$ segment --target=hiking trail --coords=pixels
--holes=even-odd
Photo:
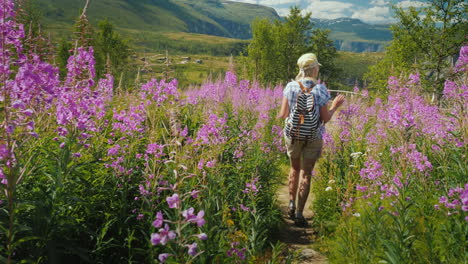
[[[315,240],[315,233],[311,225],[313,216],[313,213],[310,208],[313,198],[313,192],[310,193],[303,212],[304,216],[310,225],[306,228],[294,226],[294,221],[287,216],[287,213],[289,199],[288,178],[279,186],[277,193],[278,204],[279,204],[284,222],[283,226],[280,229],[278,236],[279,241],[283,242],[287,247],[287,253],[295,255],[293,263],[310,264],[328,264],[327,258],[312,248]]]

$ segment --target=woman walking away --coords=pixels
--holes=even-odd
[[[288,83],[283,92],[282,104],[278,117],[285,119],[284,133],[286,144],[287,154],[290,159],[291,168],[289,175],[289,191],[290,201],[288,209],[288,216],[295,220],[295,225],[302,226],[307,226],[307,222],[303,215],[303,211],[307,198],[309,194],[312,172],[314,166],[321,153],[322,147],[322,134],[324,130],[324,124],[330,120],[336,110],[341,106],[344,101],[343,95],[339,95],[333,100],[330,109],[327,104],[330,98],[327,88],[322,84],[317,84],[319,69],[321,65],[313,53],[308,53],[303,55],[298,59],[299,73],[294,81]],[[296,196],[298,196],[297,203],[296,209]]]

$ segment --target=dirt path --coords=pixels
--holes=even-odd
[[[312,227],[302,228],[294,226],[294,221],[287,216],[287,210],[289,199],[288,183],[287,180],[279,187],[277,196],[284,220],[284,224],[279,234],[279,240],[287,245],[288,253],[294,255],[295,263],[308,264],[324,264],[328,263],[327,259],[317,251],[313,249],[314,237],[314,233]],[[312,197],[312,195],[309,195],[309,199],[306,203],[304,211],[304,216],[310,224],[312,219],[313,214],[310,208]]]

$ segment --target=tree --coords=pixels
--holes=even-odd
[[[312,33],[310,51],[315,54],[322,65],[320,68],[320,78],[328,83],[333,82],[337,79],[340,74],[340,70],[336,64],[337,51],[332,40],[329,38],[330,30],[315,29]]]
[[[126,71],[128,65],[130,53],[130,48],[126,41],[120,37],[118,33],[114,31],[114,26],[109,22],[108,18],[104,20],[99,22],[98,26],[99,30],[96,35],[96,45],[95,43],[96,52],[100,57],[100,61],[106,62],[106,64],[110,64],[107,70],[104,69],[104,65],[100,65],[100,68],[98,68],[98,75],[102,75],[105,71],[111,71],[106,73],[111,73],[118,77],[123,71]]]
[[[278,35],[279,39],[277,41],[278,49],[277,49],[279,61],[284,68],[279,72],[281,80],[286,80],[293,77],[297,74],[297,68],[296,63],[298,58],[309,49],[310,43],[309,33],[312,28],[312,24],[310,20],[312,13],[308,13],[304,16],[301,15],[301,10],[296,7],[292,7],[284,23],[277,21]]]
[[[397,24],[391,27],[394,38],[390,45],[386,50],[386,54],[383,60],[370,68],[369,72],[365,76],[369,82],[370,88],[381,90],[385,89],[388,77],[402,72],[415,71],[425,75],[426,89],[431,92],[441,93],[452,59],[457,54],[460,47],[465,40],[465,37],[468,33],[468,4],[463,0],[431,0],[426,7],[417,9],[413,7],[406,10],[394,6],[395,15],[398,20]]]
[[[279,20],[272,22],[265,19],[259,20],[255,20],[252,26],[253,37],[247,49],[248,57],[243,58],[244,63],[248,69],[249,76],[265,84],[283,82],[287,81],[295,77],[298,71],[297,66],[297,59],[306,52],[319,51],[318,58],[321,63],[325,65],[325,70],[331,71],[333,65],[332,61],[336,55],[336,50],[333,46],[333,42],[328,37],[328,32],[319,30],[311,31],[313,26],[310,20],[311,14],[309,13],[302,15],[300,9],[293,7],[284,21]],[[326,75],[331,76],[330,72]]]
[[[259,80],[266,82],[270,79],[274,78],[275,73],[274,68],[270,66],[275,64],[275,53],[273,48],[275,39],[273,33],[274,35],[273,25],[266,19],[260,19],[254,21],[252,25],[252,32],[253,36],[252,40],[247,48],[248,52],[248,62],[246,63],[251,63],[250,67],[252,75],[251,75],[254,79]]]
[[[71,43],[69,42],[64,38],[62,38],[59,44],[57,51],[58,54],[57,63],[59,67],[60,73],[60,77],[63,78],[65,77],[67,73],[67,69],[66,69],[68,61],[69,56],[70,58],[71,53],[70,53],[73,47]]]

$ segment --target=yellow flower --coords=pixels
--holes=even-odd
[[[226,222],[229,227],[233,226],[234,225],[234,221],[230,219],[229,218]]]

